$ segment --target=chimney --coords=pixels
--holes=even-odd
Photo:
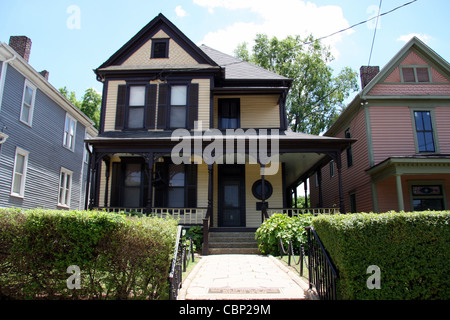
[[[49,71],[45,70],[44,70],[39,73],[48,81],[49,77]]]
[[[9,46],[12,48],[21,56],[28,62],[29,62],[31,47],[32,44],[31,39],[25,36],[11,36],[9,42]]]
[[[363,90],[367,84],[378,74],[380,70],[379,66],[361,66],[360,70],[361,84]]]

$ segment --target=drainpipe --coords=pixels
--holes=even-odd
[[[5,82],[6,72],[8,63],[9,63],[17,58],[17,56],[18,55],[14,54],[13,57],[4,61],[3,64],[0,76],[0,110],[1,110],[3,95],[4,88]]]

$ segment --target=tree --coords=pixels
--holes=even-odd
[[[303,40],[298,36],[289,36],[283,40],[279,40],[275,37],[270,39],[264,34],[257,34],[252,54],[248,54],[247,43],[240,44],[235,51],[235,56],[293,80],[287,99],[286,104],[289,124],[293,131],[314,134],[318,135],[331,126],[345,106],[344,101],[353,92],[358,90],[357,73],[348,67],[341,70],[337,76],[333,76],[333,69],[328,65],[334,59],[330,52],[329,48],[322,45],[320,41],[314,39],[312,35]]]
[[[59,92],[65,96],[69,101],[83,112],[87,116],[91,119],[94,123],[95,128],[99,129],[100,115],[100,111],[102,96],[92,88],[88,88],[85,93],[81,100],[76,100],[76,95],[74,91],[69,92],[67,87],[59,88]]]

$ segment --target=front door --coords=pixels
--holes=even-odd
[[[219,227],[245,227],[245,193],[244,178],[245,174],[243,165],[219,165]]]

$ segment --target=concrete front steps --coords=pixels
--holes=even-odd
[[[220,254],[259,254],[257,243],[255,239],[255,232],[227,232],[215,231],[209,233],[209,255]]]

